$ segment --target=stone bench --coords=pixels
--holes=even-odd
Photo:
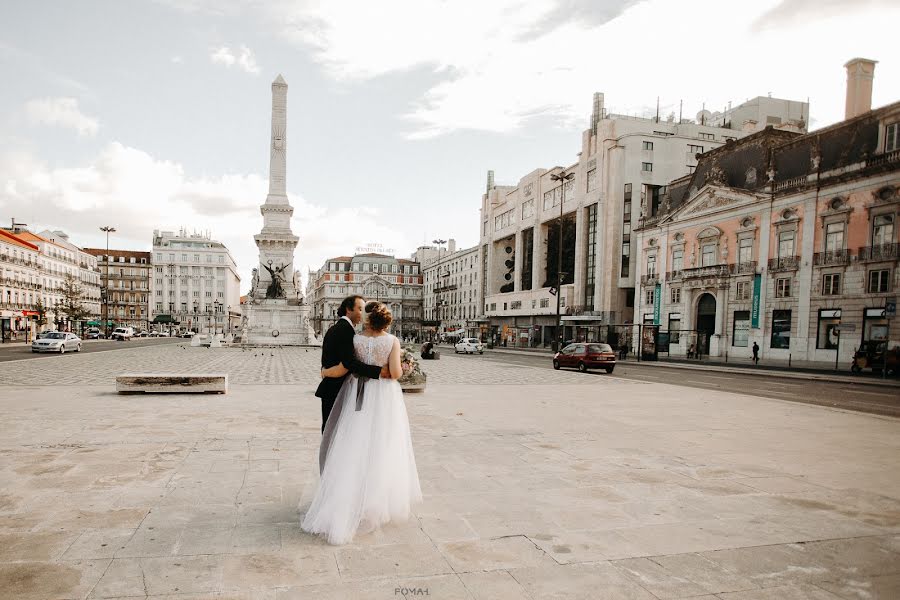
[[[167,373],[165,374],[125,374],[116,377],[116,392],[121,393],[218,393],[223,394],[227,393],[228,383],[228,374],[175,374]]]

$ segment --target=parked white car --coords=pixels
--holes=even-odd
[[[73,333],[65,332],[49,332],[45,337],[35,340],[32,344],[32,352],[56,352],[62,354],[68,351],[80,352],[82,347],[82,341],[78,336]]]
[[[130,339],[134,336],[134,329],[131,327],[118,327],[111,333],[111,339],[115,340],[119,340],[126,341]]]
[[[484,345],[476,338],[462,338],[455,346],[455,352],[458,353],[463,352],[467,354],[474,353],[484,354]]]

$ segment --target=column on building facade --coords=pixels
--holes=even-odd
[[[719,288],[715,290],[716,310],[714,336],[710,343],[710,356],[724,356],[726,350],[728,346],[728,340],[725,334],[728,308],[727,304],[728,288]]]
[[[660,290],[659,297],[655,298],[660,307],[659,313],[660,317],[660,330],[668,331],[668,314],[671,310],[669,304],[671,297],[665,275],[668,270],[668,243],[669,233],[667,229],[657,229],[657,242],[658,250],[656,256],[656,271],[660,285]]]
[[[585,308],[594,311],[600,311],[601,303],[600,298],[600,294],[603,287],[602,277],[606,275],[607,269],[603,267],[610,264],[604,262],[604,256],[608,249],[606,248],[604,232],[608,220],[603,197],[598,198],[597,207],[595,240],[594,281],[593,306]],[[608,323],[611,322],[607,313],[604,317],[604,321]]]
[[[523,237],[521,226],[515,233],[514,253],[514,292],[518,292],[522,291],[521,278],[523,259]]]
[[[576,233],[575,246],[575,271],[573,279],[574,285],[574,301],[571,303],[576,306],[583,306],[585,294],[586,268],[587,230],[586,208],[581,206],[576,203],[575,214],[576,218],[575,229]],[[590,310],[586,305],[582,310]]]
[[[759,329],[750,332],[749,346],[755,341],[759,344],[762,356],[769,350],[769,344],[766,338],[767,326],[767,294],[769,274],[768,267],[772,218],[772,208],[767,208],[760,213],[759,234],[759,253],[758,262],[761,272],[759,307]]]
[[[542,288],[546,278],[546,261],[545,256],[547,243],[546,234],[546,227],[539,221],[534,225],[533,234],[532,267],[532,290],[538,290]],[[536,196],[536,202],[543,197],[540,191]]]
[[[798,326],[796,338],[796,344],[793,336],[790,343],[792,353],[806,354],[810,346],[810,335],[811,297],[814,284],[813,276],[814,270],[813,262],[816,224],[818,220],[817,209],[817,200],[815,195],[810,194],[803,203],[802,241],[798,254],[801,258],[799,268],[797,272],[797,320]],[[812,348],[816,343],[812,341]]]
[[[601,171],[601,182],[606,201],[599,209],[603,214],[604,227],[598,230],[597,242],[599,251],[597,265],[610,265],[611,268],[600,272],[598,278],[598,292],[596,296],[599,306],[606,308],[604,318],[610,323],[613,319],[624,321],[621,317],[624,306],[619,304],[619,278],[621,266],[621,250],[622,208],[624,189],[623,171],[625,160],[625,149],[611,141],[611,146],[606,145],[605,156],[598,159],[598,167]],[[636,235],[632,232],[631,241],[632,255],[638,243]]]

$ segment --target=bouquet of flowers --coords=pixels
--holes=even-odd
[[[411,347],[402,348],[401,361],[402,375],[398,381],[403,389],[420,389],[424,388],[427,377],[421,367]]]

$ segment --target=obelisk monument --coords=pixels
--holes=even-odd
[[[309,306],[304,303],[299,293],[299,271],[294,268],[294,254],[299,238],[292,233],[290,222],[293,212],[286,191],[286,167],[287,85],[280,74],[272,84],[272,102],[269,191],[265,201],[259,208],[264,221],[261,232],[253,237],[259,251],[259,264],[253,272],[251,287],[245,302],[241,337],[243,345],[260,346],[317,345],[309,320]]]

